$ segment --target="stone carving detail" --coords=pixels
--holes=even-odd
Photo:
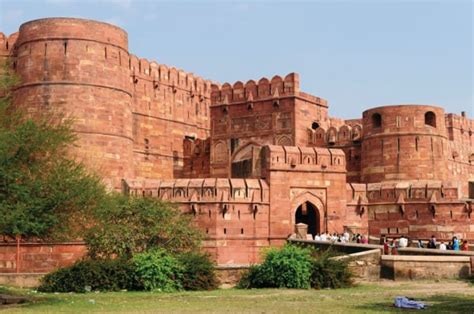
[[[254,117],[243,117],[239,118],[236,118],[232,119],[231,124],[231,128],[233,132],[244,132],[253,131],[254,127]]]
[[[217,135],[221,134],[225,134],[227,131],[227,122],[225,118],[222,118],[218,119],[214,119],[213,122],[213,131],[212,129],[213,134]]]
[[[264,116],[260,116],[256,117],[255,122],[255,128],[258,130],[270,130],[272,127],[272,116],[270,115],[262,115]]]
[[[277,142],[277,145],[286,146],[292,146],[292,141],[290,137],[286,136],[283,136],[279,138]]]
[[[285,112],[284,113],[280,113],[277,117],[277,129],[290,129],[292,120],[291,117],[291,113]]]
[[[214,147],[214,161],[219,163],[220,162],[225,162],[227,159],[227,145],[223,142],[218,142]]]

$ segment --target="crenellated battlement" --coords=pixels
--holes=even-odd
[[[374,203],[387,203],[403,204],[406,202],[426,202],[434,204],[447,201],[450,202],[459,200],[459,192],[458,187],[451,182],[433,181],[402,181],[398,182],[387,182],[363,184],[347,184],[347,189],[351,199],[354,201],[360,200],[360,198],[365,199],[369,202]]]
[[[137,56],[131,54],[130,59],[128,64],[133,85],[142,81],[149,85],[151,90],[155,89],[158,90],[162,87],[166,87],[171,88],[173,93],[175,93],[179,90],[189,93],[192,98],[196,97],[197,99],[204,100],[203,98],[210,98],[211,84],[215,84],[211,80],[207,80],[194,74],[174,67],[170,67],[164,64],[160,64],[154,61],[150,61],[144,58],[138,58]]]
[[[262,154],[263,164],[270,170],[277,170],[290,169],[296,171],[300,170],[331,171],[345,171],[345,155],[343,151],[339,149],[332,149],[316,147],[279,146],[273,145],[269,145],[262,148]]]
[[[178,203],[191,203],[195,204],[204,203],[220,203],[224,204],[229,203],[269,204],[269,187],[266,181],[257,179],[204,178],[202,179],[186,179],[164,180],[130,180],[126,182],[130,195],[141,196],[157,197],[163,200]]]
[[[335,126],[330,126],[329,128],[319,127],[316,129],[308,128],[309,144],[317,146],[337,146],[350,145],[361,142],[363,129],[361,124],[357,123],[353,124],[343,124],[339,127]]]
[[[283,78],[277,75],[270,79],[264,77],[256,82],[254,80],[250,80],[245,83],[238,81],[233,84],[227,83],[220,85],[216,84],[212,84],[211,89],[211,101],[213,105],[225,105],[233,103],[250,103],[256,101],[275,99],[288,96],[295,96],[305,97],[311,101],[327,105],[326,101],[318,97],[313,96],[300,92],[299,74],[295,73],[290,73]]]
[[[0,58],[4,58],[9,56],[11,55],[13,50],[14,50],[15,45],[18,38],[19,33],[17,32],[14,33],[8,36],[1,32],[0,33]]]
[[[469,119],[464,113],[460,115],[452,113],[449,113],[445,115],[446,124],[447,128],[454,128],[467,132],[471,131],[471,133],[474,132],[474,119]]]

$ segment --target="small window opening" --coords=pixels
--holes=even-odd
[[[437,128],[436,127],[436,116],[434,112],[430,111],[429,111],[425,113],[425,125],[429,125],[429,126]]]
[[[312,125],[312,129],[315,130],[319,128],[320,127],[319,123],[315,122],[313,122]]]
[[[227,231],[225,227],[223,230],[224,234],[227,234]]]
[[[382,116],[378,113],[374,113],[372,116],[372,120],[373,128],[380,128],[382,125]]]
[[[244,230],[245,229],[241,228],[241,234],[244,234]]]

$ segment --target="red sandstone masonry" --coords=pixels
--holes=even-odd
[[[80,259],[86,254],[86,248],[83,242],[73,242],[69,243],[21,243],[20,250],[20,260],[19,273],[44,273],[49,272],[55,269],[68,266]],[[16,259],[17,255],[16,243],[2,243],[0,246],[0,273],[15,273],[17,269]]]
[[[111,188],[119,189],[123,179],[129,184],[133,195],[158,197],[178,203],[183,211],[195,217],[196,223],[208,235],[204,245],[220,264],[246,264],[259,261],[259,250],[269,245],[281,245],[293,230],[297,208],[308,201],[319,212],[320,231],[341,232],[344,228],[376,236],[404,234],[414,238],[436,237],[444,240],[453,236],[474,239],[474,226],[472,219],[474,186],[469,194],[469,182],[474,182],[474,121],[464,115],[446,114],[442,108],[430,105],[401,105],[377,107],[365,111],[359,119],[345,120],[328,116],[328,101],[300,91],[300,79],[296,73],[253,81],[218,84],[175,68],[129,54],[127,32],[113,25],[84,19],[53,18],[32,21],[22,25],[18,33],[7,36],[0,33],[0,60],[11,58],[13,67],[23,80],[13,95],[15,104],[25,106],[32,115],[43,113],[61,113],[76,119],[74,128],[79,137],[78,146],[71,152],[100,173]],[[32,261],[44,261],[44,267],[50,269],[79,256],[71,252],[47,253],[30,246],[24,256],[31,270],[42,268]],[[0,255],[5,263],[11,259],[11,252],[6,249]]]

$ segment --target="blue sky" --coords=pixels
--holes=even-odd
[[[470,117],[474,117],[473,80],[474,6],[472,0],[421,1],[387,1],[260,1],[256,2],[224,1],[148,1],[118,0],[89,1],[67,0],[0,0],[0,31],[9,34],[17,30],[21,23],[36,18],[60,16],[80,17],[105,21],[121,26],[129,33],[129,50],[140,57],[175,66],[221,83],[256,79],[295,72],[300,74],[301,86],[304,91],[329,100],[331,116],[357,119],[365,109],[386,104],[412,103],[433,104],[445,107],[448,112],[467,111]]]

